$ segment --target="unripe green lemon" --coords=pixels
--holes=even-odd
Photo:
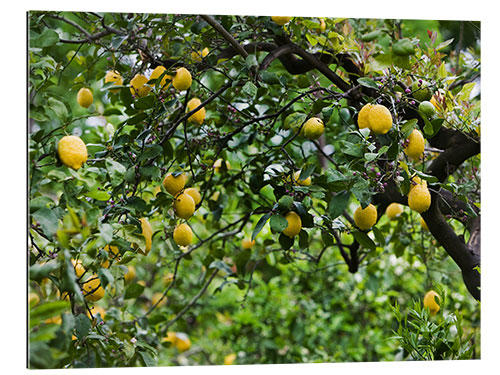
[[[285,215],[285,219],[286,219],[288,223],[287,227],[281,232],[284,234],[291,238],[292,238],[300,232],[302,227],[302,223],[300,217],[296,212],[290,211]]]
[[[287,23],[291,20],[292,17],[282,16],[272,16],[271,19],[277,24],[281,26],[285,25]]]
[[[176,74],[172,79],[172,83],[175,89],[179,91],[183,91],[186,90],[191,87],[192,82],[192,78],[191,74],[186,68],[182,67],[176,70]]]
[[[317,139],[323,134],[324,130],[324,125],[322,120],[318,118],[314,117],[307,120],[303,127],[303,133],[305,137],[312,140],[316,140]]]
[[[355,224],[359,229],[363,230],[367,230],[373,227],[377,220],[377,209],[373,204],[369,204],[368,206],[363,209],[360,205],[354,213],[354,220]]]
[[[296,171],[294,174],[294,179],[297,184],[304,186],[310,186],[311,184],[311,178],[310,176],[303,180],[299,180],[301,172],[302,171]]]
[[[198,123],[199,125],[203,124],[204,121],[206,116],[206,111],[204,107],[202,107],[188,118],[188,121]],[[189,112],[201,105],[201,100],[197,98],[192,98],[187,104],[187,112]]]
[[[427,211],[430,206],[431,202],[431,196],[429,191],[426,185],[420,184],[411,189],[408,195],[408,204],[411,209],[417,212],[421,213]]]
[[[434,117],[436,115],[436,111],[435,106],[430,102],[428,101],[424,101],[420,103],[418,108],[420,112],[421,112],[430,118]]]
[[[77,95],[77,101],[79,105],[85,108],[88,108],[93,102],[93,95],[89,88],[82,87],[78,92]]]
[[[173,238],[176,244],[180,246],[187,246],[191,243],[193,238],[193,234],[191,229],[189,225],[188,225],[184,223],[177,225],[173,233]]]
[[[83,294],[86,300],[94,302],[99,300],[103,298],[105,293],[104,289],[101,285],[100,281],[97,275],[92,275],[83,285]]]
[[[164,90],[168,88],[170,85],[170,83],[166,84],[172,78],[170,75],[164,74],[160,82],[156,81],[155,81],[154,85],[159,87]],[[158,80],[159,77],[166,71],[165,67],[160,65],[155,68],[151,74],[149,78],[149,80],[154,80],[152,79]]]
[[[368,103],[362,107],[358,114],[358,118],[357,120],[359,129],[368,128],[370,128],[369,116],[368,115],[373,106],[372,104]]]
[[[72,135],[68,136],[64,136],[58,143],[58,154],[60,159],[63,164],[76,170],[80,168],[84,162],[86,162],[88,156],[87,151],[86,144],[77,136]]]
[[[419,101],[426,101],[430,99],[432,95],[432,93],[428,86],[427,82],[423,81],[420,86],[419,86],[417,81],[416,81],[412,83],[412,94],[415,99]]]
[[[408,144],[403,151],[412,159],[417,160],[423,155],[425,146],[425,142],[424,138],[422,134],[418,129],[414,129],[408,138]]]
[[[105,83],[115,82],[113,84],[119,86],[123,84],[123,79],[121,75],[118,71],[114,70],[112,71],[108,71],[105,76]],[[110,92],[115,93],[119,91],[120,90],[110,90]]]
[[[388,218],[391,219],[391,220],[396,218],[403,213],[403,208],[401,204],[393,202],[386,208],[386,212],[385,212]]]
[[[201,201],[201,196],[198,190],[198,189],[192,187],[184,190],[184,192],[192,197],[195,203],[195,205],[198,205]]]
[[[171,173],[169,173],[164,179],[163,181],[163,185],[166,191],[172,195],[175,196],[184,189],[184,187],[188,179],[188,176],[184,173],[182,173],[177,176],[175,176]]]
[[[139,97],[143,97],[147,95],[150,91],[151,87],[146,84],[148,82],[148,78],[142,74],[136,74],[130,82],[130,90],[132,94],[137,96]]]
[[[175,198],[173,207],[174,205],[175,214],[179,217],[186,220],[190,218],[193,214],[195,210],[195,203],[193,199],[189,194],[181,193]]]
[[[429,290],[424,297],[423,303],[424,307],[429,309],[431,315],[435,316],[440,309],[440,307],[438,303],[437,304],[436,297],[439,301],[440,299],[440,295],[439,297],[438,293],[433,290]]]
[[[378,134],[385,134],[391,129],[392,125],[392,117],[390,112],[384,105],[377,104],[372,107],[368,113],[369,126],[373,133]]]

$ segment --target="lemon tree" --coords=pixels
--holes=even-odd
[[[362,361],[390,361],[408,359],[480,358],[480,247],[481,243],[480,92],[480,54],[478,22],[352,19],[327,17],[56,12],[29,12],[28,69],[29,132],[28,137],[29,368],[59,368]],[[418,348],[411,348],[412,338],[426,329]],[[440,298],[424,297],[432,289]]]

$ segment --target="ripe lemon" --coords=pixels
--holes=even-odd
[[[392,117],[390,111],[384,105],[377,104],[372,107],[368,112],[369,128],[376,134],[385,134],[391,129],[392,125]]]
[[[195,122],[199,124],[199,125],[203,124],[206,115],[206,111],[204,107],[203,107],[191,115],[188,119],[189,122]],[[201,105],[201,100],[197,98],[192,98],[187,104],[187,112],[189,112]]]
[[[121,75],[118,71],[114,70],[110,71],[108,71],[105,76],[105,83],[115,82],[114,83],[114,85],[121,86],[123,83],[123,79]],[[119,91],[120,90],[110,90],[110,92],[115,93]]]
[[[124,276],[125,281],[128,282],[132,281],[136,276],[136,270],[134,266],[129,265],[127,271]]]
[[[198,190],[198,189],[192,187],[192,188],[185,189],[184,192],[192,197],[195,203],[195,205],[198,205],[201,201],[201,196]]]
[[[191,243],[193,238],[193,234],[191,229],[189,225],[182,223],[175,227],[173,234],[173,238],[176,244],[180,246],[187,246]]]
[[[299,180],[299,179],[301,172],[302,171],[296,171],[294,174],[294,179],[297,184],[304,186],[310,186],[311,184],[311,176],[310,176],[303,180]]]
[[[105,268],[109,268],[110,264],[110,259],[113,260],[120,260],[120,255],[118,247],[106,245],[104,248],[108,253],[108,259],[107,259],[100,265]]]
[[[292,17],[282,16],[272,16],[271,19],[277,24],[281,26],[285,25],[287,23],[291,20]]]
[[[147,95],[150,91],[151,87],[147,85],[148,79],[145,75],[141,74],[136,74],[130,82],[130,90],[132,94],[139,97],[143,97]]]
[[[144,256],[148,254],[152,247],[152,242],[153,230],[151,225],[147,219],[145,218],[140,218],[139,221],[141,222],[142,234],[145,238],[146,245],[145,248],[145,252],[143,252]]]
[[[391,219],[391,220],[396,218],[403,213],[403,209],[402,205],[394,202],[387,207],[385,212],[388,218]]]
[[[414,129],[408,138],[408,143],[404,150],[404,151],[411,159],[417,160],[423,155],[425,146],[425,142],[424,138],[422,134],[418,129]]]
[[[183,352],[189,350],[191,346],[191,342],[187,335],[184,333],[176,333],[176,340],[175,344],[177,349],[179,352]]]
[[[369,204],[364,210],[360,205],[354,213],[354,220],[357,227],[362,230],[368,230],[374,226],[377,220],[377,209],[373,204]]]
[[[189,195],[184,193],[180,193],[175,199],[173,204],[175,213],[177,216],[183,219],[189,219],[193,214],[195,210],[195,204],[194,199]]]
[[[79,260],[71,259],[77,278],[79,278],[86,272],[85,268],[84,268],[81,260]]]
[[[206,46],[202,51],[195,51],[191,53],[191,56],[194,61],[201,62],[203,58],[207,56],[209,52],[209,50]]]
[[[174,345],[175,345],[176,341],[177,341],[177,337],[175,332],[169,331],[168,333],[167,331],[167,336],[162,339],[162,342],[168,342]]]
[[[421,185],[423,185],[427,187],[427,182],[426,180],[422,180],[419,176],[415,175],[416,176],[412,177],[410,185],[410,193],[414,187]]]
[[[76,170],[80,168],[84,162],[86,162],[88,156],[87,152],[87,148],[84,142],[77,136],[70,135],[72,136],[65,136],[61,138],[58,144],[58,154],[60,159],[63,164]]]
[[[368,128],[370,128],[369,115],[368,117],[370,110],[375,106],[369,103],[362,107],[358,114],[358,118],[357,120],[359,129]]]
[[[167,89],[170,85],[170,83],[166,83],[173,78],[169,75],[165,74],[162,78],[160,82],[156,81],[154,85],[159,87],[164,90],[165,89]],[[155,68],[151,74],[149,80],[154,80],[152,79],[158,80],[159,77],[166,71],[165,67],[160,65]]]
[[[155,292],[157,293],[154,293],[151,299],[151,303],[153,306],[157,304],[155,303],[158,303],[157,307],[159,307],[165,305],[167,301],[167,297],[166,297],[162,299],[163,293],[159,292]],[[161,302],[160,300],[161,299]]]
[[[176,75],[172,78],[172,83],[175,89],[179,91],[183,91],[188,89],[191,87],[192,81],[191,73],[186,69],[186,68],[182,67],[176,70]]]
[[[215,172],[219,173],[222,165],[223,159],[220,159],[216,160],[213,166],[215,170]],[[225,162],[227,171],[228,170],[231,169],[231,165],[229,161],[226,160]]]
[[[77,95],[77,101],[79,105],[85,108],[88,108],[93,102],[93,95],[89,88],[82,87],[78,92]]]
[[[320,29],[321,31],[325,31],[326,29],[326,24],[324,18],[319,18],[320,24]]]
[[[429,231],[429,229],[424,219],[421,216],[420,221],[421,225],[423,230],[428,231]]]
[[[285,216],[286,221],[287,220],[288,224],[286,228],[284,229],[282,233],[286,235],[291,238],[292,238],[300,232],[302,227],[302,223],[299,215],[293,211],[289,211]]]
[[[244,238],[241,242],[241,245],[243,249],[248,250],[246,249],[251,249],[255,244],[255,240],[245,239]]]
[[[92,301],[92,302],[100,300],[104,297],[105,292],[103,288],[97,275],[92,275],[83,285],[83,292],[84,296],[87,301]]]
[[[316,140],[317,139],[323,134],[324,130],[324,125],[322,120],[318,118],[314,117],[309,119],[308,119],[304,125],[302,130],[305,137],[312,140]]]
[[[235,353],[233,353],[226,355],[224,358],[224,365],[233,365],[234,361],[236,360],[237,356]]]
[[[176,176],[175,176],[171,173],[170,173],[164,178],[163,183],[163,185],[166,191],[172,195],[174,196],[176,195],[183,190],[186,183],[188,179],[188,177],[186,174],[182,173]]]
[[[410,191],[408,195],[408,204],[411,209],[417,212],[421,213],[426,211],[430,207],[431,201],[431,196],[426,184],[421,184],[414,186]]]
[[[424,308],[428,308],[432,316],[436,315],[440,308],[439,304],[436,301],[436,297],[439,301],[440,299],[440,295],[439,297],[438,293],[433,290],[429,290],[426,294],[423,301]]]
[[[106,315],[106,310],[103,308],[99,306],[95,305],[96,306],[91,307],[91,312],[87,310],[87,313],[86,313],[90,320],[94,315],[94,319],[97,315],[98,314],[100,314],[102,320],[103,319],[104,319]],[[92,312],[92,316],[91,314]]]

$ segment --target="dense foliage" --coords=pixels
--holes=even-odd
[[[461,359],[480,358],[480,52],[479,23],[294,17],[279,23],[270,17],[100,13],[30,12],[28,57],[29,145],[29,222],[28,235],[29,287],[29,367],[37,368],[105,367],[204,364],[228,364]],[[182,217],[180,204],[172,209],[184,184],[172,194],[163,180],[170,172],[177,178],[182,171],[187,178],[186,188],[196,188],[200,194],[194,215]],[[390,113],[391,129],[382,135],[358,125],[360,111],[366,103],[383,105]],[[59,142],[66,135],[77,135],[85,144],[89,156],[70,166]],[[408,206],[408,194],[413,187],[417,176],[430,190],[430,206],[420,214]],[[414,159],[407,155],[408,138],[416,128],[425,138],[425,151]],[[377,224],[361,229],[355,209],[374,204]],[[181,247],[172,232],[181,222],[190,225],[194,239]],[[437,314],[422,306],[424,295],[433,288],[440,296]],[[188,88],[180,88],[178,68],[185,67],[193,79]],[[306,121],[315,116],[324,124],[324,131],[305,129]],[[297,235],[289,235],[291,210],[301,221]],[[390,203],[399,203],[396,217],[385,212]],[[133,90],[131,81],[141,73],[147,78]],[[98,283],[90,289],[89,277]]]

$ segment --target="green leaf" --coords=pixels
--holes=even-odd
[[[392,50],[395,55],[400,56],[407,56],[415,53],[414,47],[412,43],[409,39],[405,38],[403,38],[398,41],[392,45]]]
[[[306,39],[308,40],[311,45],[311,46],[315,46],[318,42],[318,41],[312,34],[308,33],[306,35]]]
[[[418,120],[416,119],[411,119],[409,120],[404,122],[401,127],[402,138],[406,139],[411,133],[415,128],[416,124],[417,126]]]
[[[144,286],[136,283],[135,283],[128,286],[125,291],[124,298],[125,299],[130,299],[139,297],[142,293],[144,289]]]
[[[271,216],[270,223],[271,229],[275,232],[281,232],[288,227],[288,222],[285,217],[282,216],[278,214]]]
[[[136,109],[145,110],[149,109],[154,107],[155,103],[155,96],[153,95],[148,95],[138,99],[134,102],[134,106]]]
[[[283,249],[286,250],[290,249],[293,245],[294,241],[294,238],[291,238],[286,235],[282,233],[281,233],[279,237],[279,242]]]
[[[363,157],[364,153],[363,152],[363,145],[359,144],[355,144],[350,142],[345,141],[341,141],[342,148],[341,148],[343,153],[351,156],[358,157]]]
[[[102,224],[99,224],[100,235],[106,243],[110,243],[113,239],[113,228],[110,224],[104,223],[100,223]]]
[[[58,227],[58,218],[53,210],[44,207],[33,213],[32,216],[40,225],[42,230],[46,235],[50,237],[54,236],[57,231]]]
[[[373,71],[382,71],[389,68],[393,65],[393,58],[391,54],[380,54],[370,60],[370,70]]]
[[[230,268],[228,264],[220,260],[214,260],[209,266],[208,268],[213,269],[215,269],[214,268],[224,272],[227,274],[232,274],[233,272],[231,268]]]
[[[379,245],[383,247],[385,244],[385,238],[381,231],[376,227],[373,227],[372,230]]]
[[[146,119],[148,116],[146,113],[142,112],[128,119],[127,122],[130,125],[134,125],[139,123]]]
[[[41,48],[47,47],[51,46],[55,44],[59,41],[59,36],[57,32],[51,29],[46,28],[40,35],[30,39],[30,47]]]
[[[113,186],[117,186],[123,183],[123,178],[125,174],[126,170],[125,166],[107,157],[106,162],[106,168],[111,179],[111,182]]]
[[[293,204],[293,199],[291,196],[287,195],[283,195],[279,200],[278,203],[278,207],[280,211],[289,211],[291,208]]]
[[[357,79],[358,83],[363,86],[370,88],[378,89],[378,84],[373,80],[369,78],[365,77],[362,77]]]
[[[315,168],[316,167],[314,163],[310,163],[308,162],[302,167],[301,172],[299,178],[300,181],[307,179],[313,172]]]
[[[84,314],[80,314],[76,317],[75,322],[75,335],[81,340],[87,336],[90,330],[91,326],[91,322],[89,318],[85,315]]]
[[[268,212],[261,217],[257,223],[252,233],[251,240],[254,240],[258,234],[262,229],[271,215],[271,212]]]
[[[261,71],[259,74],[263,81],[268,84],[279,84],[281,83],[278,76],[274,73],[266,71]]]
[[[246,57],[245,62],[248,68],[257,67],[259,64],[257,58],[255,54],[250,54]]]
[[[145,150],[138,158],[139,161],[143,161],[153,159],[162,154],[163,150],[162,146],[158,145],[150,145],[145,148]]]
[[[355,183],[351,189],[351,191],[353,194],[358,200],[363,208],[370,204],[371,200],[371,196],[372,194],[370,190],[370,185],[368,181],[362,179]]]
[[[307,249],[309,245],[309,235],[306,230],[301,230],[299,233],[299,248],[303,249]]]
[[[246,82],[242,89],[243,92],[252,97],[253,97],[256,95],[257,91],[257,87],[252,82],[248,81],[249,82]]]
[[[143,362],[146,367],[153,367],[157,365],[157,362],[155,358],[148,352],[142,351],[140,351],[138,352]]]
[[[363,247],[368,248],[372,250],[376,250],[376,245],[373,241],[366,233],[359,231],[353,231],[352,234],[358,243]]]
[[[49,97],[47,101],[47,104],[51,111],[52,110],[61,121],[65,121],[66,120],[68,116],[68,112],[67,108],[64,103],[58,100],[53,97]]]
[[[101,201],[105,201],[109,200],[111,196],[107,192],[99,190],[92,190],[94,191],[90,191],[84,195],[86,195],[88,197]]]
[[[30,320],[30,326],[37,325],[40,321],[57,316],[70,309],[70,302],[66,301],[56,301],[54,302],[48,302],[40,304],[31,309],[29,314]]]
[[[380,30],[376,30],[371,32],[363,34],[360,39],[364,42],[369,42],[374,40],[380,35],[381,31]]]
[[[329,203],[328,210],[330,217],[332,220],[336,218],[342,214],[346,209],[348,205],[350,197],[350,192],[346,191],[345,191],[338,193],[334,196],[331,199]]]

